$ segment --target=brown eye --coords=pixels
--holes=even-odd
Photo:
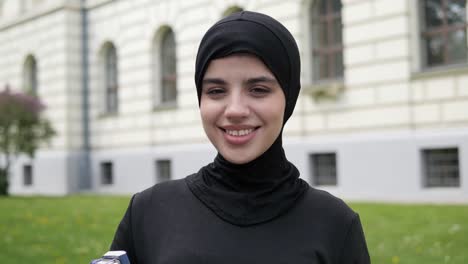
[[[250,89],[250,92],[255,96],[264,96],[268,94],[269,92],[270,94],[270,89],[269,89],[265,87],[254,87]]]
[[[214,87],[206,89],[205,93],[206,95],[207,96],[213,99],[215,99],[220,98],[226,94],[226,90],[223,88],[217,87]]]
[[[208,89],[206,93],[211,95],[215,95],[224,93],[225,92],[224,89],[220,88],[210,88],[212,89]]]

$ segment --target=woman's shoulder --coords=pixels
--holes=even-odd
[[[309,187],[303,198],[301,202],[301,206],[305,208],[308,212],[314,213],[315,212],[320,212],[321,215],[327,218],[331,217],[336,219],[341,219],[347,221],[352,221],[357,215],[346,202],[332,194],[324,190],[318,189],[313,187]]]
[[[184,179],[177,179],[175,180],[171,180],[158,183],[138,193],[134,194],[132,202],[134,206],[145,205],[151,204],[153,206],[158,204],[165,203],[173,203],[179,201],[188,195],[188,189]]]

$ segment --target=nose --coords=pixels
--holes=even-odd
[[[226,118],[235,120],[238,119],[243,119],[247,117],[250,113],[250,111],[246,97],[245,99],[241,92],[233,92],[235,93],[231,93],[227,101],[227,104],[225,110],[225,116]]]

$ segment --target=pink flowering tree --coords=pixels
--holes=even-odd
[[[12,92],[7,85],[4,90],[0,92],[0,195],[8,195],[9,176],[10,168],[15,159],[21,154],[25,154],[33,158],[35,152],[42,142],[47,142],[56,134],[49,121],[41,114],[45,108],[38,97],[24,93],[18,92]]]

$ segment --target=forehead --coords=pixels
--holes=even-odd
[[[252,75],[256,75],[260,74],[266,76],[276,79],[272,72],[270,70],[263,62],[263,61],[256,56],[252,54],[246,53],[237,53],[228,56],[212,60],[210,62],[205,73],[205,77],[213,77],[210,75],[231,75],[235,74]]]

